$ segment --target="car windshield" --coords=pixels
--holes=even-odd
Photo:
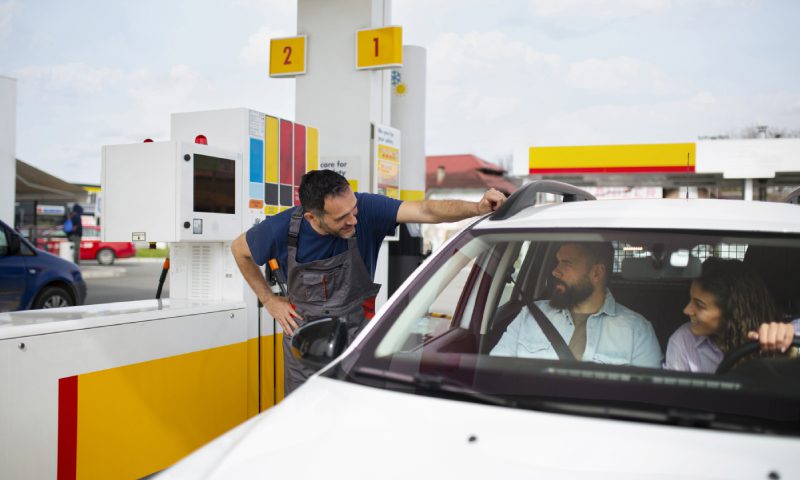
[[[800,362],[784,354],[762,354],[746,347],[748,330],[757,329],[761,320],[788,322],[800,318],[800,283],[795,280],[800,267],[800,237],[719,232],[542,230],[472,231],[464,232],[422,270],[403,293],[395,296],[380,322],[342,363],[327,374],[351,381],[411,393],[452,397],[472,401],[493,401],[524,408],[712,428],[800,434]]]

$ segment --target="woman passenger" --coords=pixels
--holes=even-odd
[[[759,340],[762,352],[785,352],[791,345],[799,320],[795,320],[795,324],[778,322],[779,312],[765,285],[755,272],[738,260],[728,260],[711,257],[704,262],[701,276],[693,281],[690,291],[690,299],[683,311],[691,320],[677,329],[670,338],[667,347],[664,368],[669,369],[696,372],[713,373],[726,354],[738,346],[753,340]]]

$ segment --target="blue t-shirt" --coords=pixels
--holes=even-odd
[[[359,252],[370,275],[374,279],[378,254],[385,236],[394,234],[398,209],[402,202],[382,195],[363,193],[355,193],[357,201],[357,214],[356,235]],[[295,207],[268,218],[246,231],[246,238],[252,257],[256,264],[263,265],[272,258],[277,258],[283,272],[287,276],[287,262],[288,252],[287,239],[291,216],[297,207]],[[306,263],[331,257],[343,253],[347,250],[347,240],[334,235],[321,235],[316,232],[304,218],[300,226],[296,262]]]

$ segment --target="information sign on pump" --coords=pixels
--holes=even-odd
[[[373,172],[372,191],[376,193],[400,200],[401,199],[400,180],[401,156],[401,134],[400,130],[385,125],[373,124],[372,151],[372,168]],[[394,236],[385,238],[389,240],[398,240],[396,233]]]

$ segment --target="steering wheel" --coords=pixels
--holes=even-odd
[[[738,346],[727,353],[717,368],[715,374],[722,374],[727,373],[741,358],[760,349],[760,345],[757,340],[753,340]],[[795,336],[790,346],[800,348],[800,337]]]

